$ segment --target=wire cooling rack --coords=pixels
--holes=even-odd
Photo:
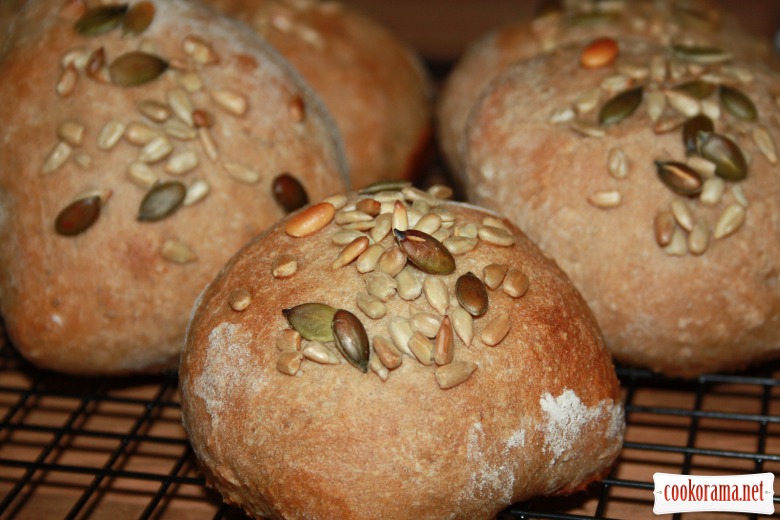
[[[238,519],[245,518],[240,510],[222,505],[218,496],[205,487],[180,422],[180,402],[175,374],[114,380],[71,378],[34,369],[5,343],[0,350],[0,519]],[[572,497],[542,499],[515,505],[499,515],[498,519],[575,519],[598,518],[622,519],[653,518],[653,473],[724,475],[780,471],[780,365],[773,364],[738,375],[707,375],[693,381],[666,379],[642,370],[620,368],[618,372],[624,391],[628,426],[624,449],[609,478]],[[675,515],[673,519],[713,518],[713,513]],[[745,514],[719,514],[717,518],[752,518]],[[776,512],[780,510],[776,484],[774,501]]]

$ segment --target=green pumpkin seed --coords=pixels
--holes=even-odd
[[[123,86],[134,86],[143,84],[154,80],[160,76],[168,67],[168,63],[164,60],[154,55],[138,51],[131,51],[120,56],[112,62],[109,68],[109,73],[112,83]]]
[[[748,168],[746,160],[739,146],[730,139],[722,135],[711,132],[699,132],[697,139],[697,148],[699,155],[715,164],[715,174],[723,179],[733,181],[738,181],[744,179],[747,175]]]
[[[701,192],[703,185],[703,180],[697,172],[684,163],[673,161],[655,161],[657,172],[661,181],[670,189],[677,194],[685,196],[693,196],[697,195]]]
[[[140,2],[132,6],[127,12],[122,24],[125,34],[139,35],[145,31],[151,24],[154,18],[156,11],[155,6],[150,2]]]
[[[151,222],[161,220],[173,214],[181,207],[186,195],[187,189],[183,183],[176,181],[170,181],[155,185],[150,189],[142,200],[137,217],[138,221],[146,221]]]
[[[472,273],[468,272],[458,278],[456,282],[455,291],[456,296],[462,307],[473,316],[479,316],[485,313],[488,308],[488,297],[487,290],[484,283]]]
[[[698,80],[692,80],[673,87],[673,90],[682,92],[696,99],[704,99],[712,95],[717,87],[714,83]]]
[[[721,103],[726,110],[734,116],[745,121],[755,121],[758,117],[758,113],[755,106],[748,96],[741,91],[735,88],[729,87],[725,85],[720,85],[720,97]]]
[[[411,263],[421,270],[430,274],[447,275],[455,271],[455,261],[453,256],[441,242],[426,233],[416,230],[401,231],[397,229],[392,229],[398,244]]]
[[[272,183],[272,189],[273,195],[278,204],[288,213],[296,210],[308,204],[309,200],[306,191],[298,179],[288,173],[282,173],[275,178]]]
[[[325,304],[319,303],[306,303],[287,309],[282,310],[283,314],[292,328],[305,338],[312,341],[328,342],[333,340],[332,324],[336,309]]]
[[[704,115],[698,115],[687,120],[686,121],[683,126],[683,141],[687,155],[695,154],[697,151],[698,144],[697,144],[699,132],[712,132],[714,129],[714,124],[710,118]]]
[[[128,10],[128,4],[122,4],[120,5],[108,5],[100,6],[87,10],[81,18],[75,23],[75,28],[78,33],[84,36],[96,36],[104,34],[119,26],[122,22]]]
[[[643,87],[638,87],[620,93],[609,100],[602,106],[598,116],[598,121],[601,126],[607,126],[621,122],[632,114],[637,109],[641,102],[643,97]]]
[[[369,341],[365,328],[357,317],[349,311],[343,310],[337,310],[333,317],[331,327],[336,346],[342,354],[351,364],[365,373],[367,372],[369,357]]]
[[[371,184],[360,190],[359,189],[359,194],[365,194],[369,195],[379,193],[385,191],[400,191],[407,187],[411,186],[411,183],[407,181],[397,180],[383,180]]]
[[[85,231],[94,224],[100,215],[101,205],[101,198],[98,196],[89,196],[75,201],[63,209],[56,218],[55,223],[55,230],[59,235],[66,236],[75,236]]]
[[[700,10],[690,6],[675,5],[673,8],[676,13],[676,18],[682,22],[682,26],[691,30],[706,32],[713,32],[717,30],[718,26],[718,22],[717,15],[708,11]]]
[[[672,50],[677,57],[683,60],[703,65],[724,63],[732,59],[731,54],[717,47],[713,47],[694,45],[672,45]]]

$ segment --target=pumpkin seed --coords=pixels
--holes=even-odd
[[[126,34],[138,35],[144,32],[151,24],[154,18],[156,10],[153,4],[147,1],[143,1],[135,4],[127,11],[122,23],[123,29]]]
[[[474,333],[473,326],[473,317],[466,311],[459,307],[452,310],[450,314],[454,331],[468,348],[473,340]]]
[[[374,352],[378,358],[387,369],[393,370],[399,367],[402,363],[403,359],[403,355],[401,351],[397,349],[393,342],[382,336],[376,335],[373,339],[372,343]]]
[[[674,91],[682,92],[696,99],[702,100],[712,95],[717,87],[717,85],[711,82],[703,81],[700,79],[696,79],[672,87]]]
[[[458,361],[439,367],[435,370],[435,378],[440,388],[445,390],[452,388],[461,384],[468,380],[477,369],[477,365],[471,362],[462,361]]]
[[[672,45],[672,50],[677,57],[683,60],[694,63],[705,65],[724,63],[732,59],[731,54],[717,47],[713,47],[694,45]]]
[[[272,266],[272,276],[277,279],[284,279],[293,276],[297,271],[298,266],[297,259],[294,255],[288,254],[281,254],[274,259]]]
[[[423,285],[415,274],[415,270],[407,266],[399,273],[395,277],[397,284],[397,293],[403,300],[412,301],[418,298],[421,294],[423,289]]]
[[[358,194],[367,195],[372,195],[384,191],[400,191],[407,187],[411,186],[411,183],[407,181],[395,180],[383,180],[371,184],[359,190]]]
[[[301,350],[301,336],[299,332],[293,329],[284,329],[276,340],[276,347],[280,352],[289,351],[294,351],[296,352]]]
[[[277,370],[282,373],[287,375],[294,376],[299,371],[302,360],[302,355],[298,352],[286,351],[279,354],[276,366]]]
[[[654,219],[654,234],[656,242],[659,246],[664,247],[668,246],[671,243],[673,234],[676,228],[676,225],[674,215],[669,211],[662,211],[657,214]]]
[[[362,292],[357,294],[356,299],[356,305],[365,315],[372,319],[379,319],[385,316],[387,311],[385,304],[377,298],[371,295]]]
[[[389,301],[396,294],[397,284],[395,279],[384,273],[372,272],[365,275],[366,286],[367,292],[385,302]]]
[[[282,173],[274,178],[272,182],[272,193],[277,203],[288,213],[292,212],[308,204],[308,196],[304,188],[298,179],[288,173]]]
[[[283,314],[292,328],[298,332],[304,338],[315,341],[327,342],[334,340],[332,326],[337,310],[328,305],[320,303],[304,303],[291,308],[282,310]]]
[[[369,340],[365,328],[359,319],[349,311],[341,309],[335,312],[332,321],[332,333],[335,340],[335,345],[341,353],[351,364],[365,373],[368,369],[369,353]]]
[[[285,227],[285,232],[290,236],[298,238],[310,235],[318,231],[328,225],[332,220],[335,214],[335,207],[328,203],[324,202],[309,207],[292,217],[287,223]]]
[[[755,121],[758,117],[758,113],[755,106],[748,96],[738,89],[730,87],[726,85],[721,85],[719,90],[721,103],[726,110],[734,116],[742,120],[749,121]]]
[[[683,141],[686,153],[689,155],[693,154],[697,152],[697,141],[699,132],[710,132],[714,131],[714,123],[709,117],[700,114],[689,119],[684,123],[682,132],[683,136]]]
[[[409,349],[417,360],[422,364],[428,366],[433,364],[434,360],[434,346],[430,339],[429,339],[419,332],[415,332],[408,342]]]
[[[244,288],[240,288],[232,291],[229,295],[228,300],[230,306],[234,311],[241,312],[247,309],[251,303],[252,299],[251,295],[248,290]]]
[[[598,119],[600,126],[607,126],[621,122],[632,114],[633,114],[642,101],[644,91],[642,87],[637,87],[618,94],[606,102],[599,112]]]
[[[104,5],[88,9],[80,19],[75,24],[75,28],[78,33],[83,36],[96,36],[104,34],[118,27],[122,22],[128,10],[128,4],[122,4],[118,5]]]
[[[503,280],[502,289],[508,295],[513,298],[519,298],[525,295],[529,288],[530,284],[530,279],[525,273],[518,269],[512,267],[507,273]]]
[[[157,56],[138,51],[131,51],[120,56],[113,61],[109,67],[109,75],[113,83],[122,86],[137,86],[154,80],[164,73],[168,67],[168,63]]]
[[[743,225],[746,217],[746,211],[744,207],[737,203],[732,203],[726,208],[720,216],[716,224],[713,237],[717,239],[723,238],[733,233]]]
[[[439,314],[444,315],[449,307],[449,295],[447,287],[440,278],[430,277],[426,277],[423,283],[423,290],[428,302]]]
[[[658,175],[661,181],[671,190],[675,193],[685,196],[696,196],[702,191],[703,181],[700,175],[686,164],[675,161],[655,161]]]
[[[140,221],[152,222],[161,220],[175,213],[181,206],[186,195],[186,187],[181,182],[175,181],[168,181],[153,186],[147,193],[141,202],[137,218]]]
[[[467,272],[466,274],[462,275],[457,279],[455,287],[455,294],[462,307],[473,316],[479,316],[485,313],[488,308],[488,297],[487,290],[483,282],[471,272]]]
[[[446,275],[455,271],[455,260],[451,253],[437,240],[428,234],[415,230],[402,231],[394,228],[393,232],[398,244],[411,263],[421,270],[430,274]]]
[[[55,230],[57,234],[64,236],[75,236],[85,231],[93,225],[97,220],[100,214],[102,203],[100,196],[90,196],[74,201],[63,209],[57,216],[55,222]]]
[[[727,180],[734,181],[738,181],[743,179],[747,176],[748,170],[746,159],[741,150],[735,142],[725,136],[711,132],[699,132],[697,139],[697,147],[699,155],[712,162],[716,165],[716,175]]]
[[[489,322],[483,331],[481,335],[482,342],[489,346],[493,347],[496,346],[503,341],[510,331],[511,325],[509,314],[503,313]]]
[[[442,320],[435,337],[434,354],[434,360],[437,365],[446,365],[452,362],[454,357],[454,346],[452,325],[449,316],[445,316]]]

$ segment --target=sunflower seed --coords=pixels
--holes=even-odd
[[[748,96],[738,89],[730,87],[726,85],[721,85],[719,91],[721,104],[726,110],[734,116],[742,120],[749,121],[755,121],[758,116],[757,110],[755,106]]]
[[[762,125],[757,125],[752,130],[752,136],[755,143],[758,148],[771,164],[777,164],[778,160],[777,149],[774,139],[768,129]]]
[[[194,59],[198,64],[206,65],[218,63],[219,59],[218,55],[216,54],[209,43],[197,36],[189,35],[183,39],[183,49],[186,54]]]
[[[193,262],[197,260],[197,256],[187,243],[170,239],[163,242],[160,253],[164,259],[170,262],[182,265]]]
[[[145,189],[149,189],[159,181],[159,177],[154,172],[147,164],[139,162],[132,162],[128,168],[128,178],[136,185]]]
[[[54,172],[63,166],[69,158],[73,150],[70,145],[63,141],[59,141],[53,148],[46,157],[42,166],[42,172],[46,174]]]
[[[622,201],[621,193],[615,190],[605,191],[595,193],[588,196],[587,201],[592,205],[599,208],[604,209],[614,208],[620,205]]]
[[[655,216],[654,223],[654,233],[656,242],[659,246],[664,247],[668,246],[671,243],[673,234],[676,228],[676,225],[674,215],[669,211],[662,211]]]
[[[345,225],[354,223],[359,222],[368,222],[373,220],[372,216],[362,212],[356,210],[348,211],[342,211],[344,210],[338,212],[335,216],[335,222],[340,225]]]
[[[563,123],[572,121],[575,117],[575,111],[570,107],[563,107],[553,111],[548,118],[548,122],[555,124]]]
[[[169,181],[154,185],[147,193],[142,200],[137,217],[138,221],[147,222],[152,222],[161,220],[175,213],[181,206],[186,195],[186,188],[181,182],[175,181]]]
[[[97,139],[97,145],[100,150],[109,150],[115,146],[122,137],[126,128],[124,124],[116,120],[113,120],[104,125],[99,133]]]
[[[722,135],[711,132],[699,132],[697,141],[698,145],[698,152],[700,156],[713,162],[716,166],[715,174],[727,180],[736,181],[744,179],[747,175],[748,168],[746,159],[738,145],[730,139]]]
[[[605,77],[599,84],[601,89],[611,94],[625,90],[631,87],[634,83],[634,79],[622,74],[616,74]]]
[[[92,164],[92,157],[87,153],[82,150],[77,150],[73,155],[75,161],[78,165],[84,169],[88,169]]]
[[[608,171],[615,179],[623,179],[628,175],[629,167],[629,162],[625,152],[617,148],[612,148],[608,154]]]
[[[165,171],[173,175],[181,175],[189,172],[196,168],[199,164],[199,159],[197,154],[191,150],[188,150],[172,155],[165,166]]]
[[[685,117],[690,118],[698,115],[701,111],[701,104],[699,100],[683,92],[672,89],[667,89],[664,92],[670,106]]]
[[[406,256],[398,246],[394,246],[387,249],[379,258],[375,267],[376,271],[384,273],[394,278],[403,269],[406,264],[407,259]]]
[[[147,83],[156,79],[166,71],[168,67],[168,63],[157,56],[138,51],[130,51],[116,58],[109,66],[108,70],[111,81],[115,84],[122,86],[135,86]]]
[[[749,204],[741,184],[735,184],[731,186],[731,194],[735,201],[743,207],[747,208]]]
[[[704,179],[710,179],[716,176],[715,175],[716,165],[710,161],[701,157],[694,155],[686,159],[686,164],[698,173]]]
[[[237,116],[242,116],[248,111],[248,101],[243,95],[229,90],[218,90],[216,91],[211,91],[210,95],[215,104],[228,113]]]
[[[410,323],[415,331],[418,331],[428,338],[434,338],[438,332],[441,324],[441,318],[434,314],[426,312],[417,312],[410,319]]]
[[[570,125],[570,129],[581,135],[588,137],[596,138],[600,138],[605,137],[606,133],[603,129],[588,121],[574,120]]]
[[[251,303],[252,299],[251,295],[247,289],[241,288],[232,291],[228,297],[228,301],[231,308],[235,311],[239,312],[243,311],[247,309]]]
[[[433,364],[434,360],[434,344],[420,332],[415,332],[409,341],[408,344],[409,349],[417,360],[424,365],[429,366]]]
[[[151,24],[155,15],[155,7],[151,2],[145,1],[134,4],[128,11],[122,22],[123,29],[126,34],[138,35],[144,32]]]
[[[191,127],[195,126],[192,116],[194,109],[192,102],[188,93],[184,88],[175,88],[168,91],[167,96],[167,101],[173,112],[177,117]]]
[[[384,303],[374,296],[362,292],[357,294],[356,299],[357,307],[367,316],[372,319],[380,319],[386,315],[387,309]]]
[[[142,146],[146,144],[154,138],[158,136],[158,131],[142,123],[136,122],[132,122],[127,126],[123,137],[130,143],[137,146]]]
[[[193,140],[199,136],[198,131],[201,130],[208,131],[204,128],[196,130],[195,128],[189,126],[184,122],[177,118],[170,118],[164,122],[163,129],[167,135],[178,140],[187,141]],[[208,157],[215,161],[215,158]]]
[[[427,191],[430,195],[436,199],[441,200],[451,200],[454,194],[452,189],[448,186],[439,184],[436,184],[429,187]]]
[[[57,135],[60,140],[63,141],[72,147],[78,147],[82,142],[85,129],[84,125],[72,120],[65,120],[58,126]]]
[[[389,233],[392,227],[392,215],[386,214],[376,217],[375,222],[375,226],[371,229],[370,234],[372,239],[377,243],[381,242]]]
[[[473,323],[473,317],[466,311],[459,307],[453,309],[450,314],[451,319],[454,331],[467,347],[470,346],[474,336]]]
[[[708,249],[710,238],[710,232],[706,222],[698,221],[691,229],[687,239],[687,246],[689,251],[693,254],[698,256],[704,253]]]
[[[352,230],[340,230],[332,235],[331,239],[334,245],[343,246],[347,245],[357,238],[367,235],[358,231]]]
[[[158,44],[154,41],[146,38],[142,38],[138,45],[138,50],[145,53],[150,54],[160,54]]]
[[[483,268],[483,279],[485,284],[489,289],[493,290],[499,287],[503,281],[508,270],[508,266],[501,264],[497,264],[493,263],[488,265]]]
[[[659,55],[653,55],[650,61],[650,80],[656,83],[661,84],[666,80],[667,72],[667,62],[663,56]]]
[[[449,316],[445,316],[441,321],[438,329],[435,334],[434,353],[434,360],[437,365],[446,365],[452,362],[454,357],[454,346],[452,325]]]
[[[66,69],[72,65],[77,71],[82,70],[86,67],[86,64],[92,52],[87,47],[78,47],[68,50],[63,56],[60,61],[61,69]]]
[[[383,336],[376,335],[373,339],[372,343],[374,352],[376,356],[387,369],[393,370],[401,366],[403,359],[403,354],[392,342]]]
[[[671,202],[671,210],[677,223],[685,230],[689,232],[691,231],[694,225],[694,216],[689,206],[683,199],[677,198]]]
[[[203,87],[203,82],[201,78],[197,72],[193,71],[189,71],[179,75],[179,84],[183,87],[186,92],[191,93],[199,92]]]
[[[107,82],[108,79],[106,75],[105,62],[105,51],[103,47],[94,50],[88,59],[84,69],[87,76],[97,81],[103,82]]]
[[[320,364],[331,365],[336,365],[340,364],[340,359],[333,351],[318,341],[309,341],[302,351],[303,357]]]
[[[408,345],[409,340],[413,337],[414,332],[408,320],[400,317],[391,317],[388,325],[389,333],[394,345],[399,351],[412,357],[415,357]]]
[[[75,24],[75,28],[78,33],[83,36],[95,36],[107,33],[117,27],[121,24],[128,10],[128,6],[124,3],[119,5],[103,5],[89,9],[81,17]]]
[[[717,239],[723,238],[733,233],[741,227],[745,221],[746,213],[744,207],[737,203],[732,203],[727,207],[720,216],[716,224],[713,237]]]
[[[412,268],[407,266],[401,272],[396,275],[397,289],[398,294],[403,300],[412,301],[416,299],[422,294],[423,286]]]
[[[721,200],[725,190],[725,181],[717,177],[716,177],[705,180],[702,191],[699,197],[700,203],[711,206],[716,205]]]
[[[351,364],[363,372],[367,372],[369,359],[370,343],[364,327],[358,318],[350,312],[342,309],[337,311],[333,317],[332,324],[332,331],[336,346],[339,351],[347,360]]]
[[[343,194],[337,194],[328,197],[322,200],[322,202],[329,203],[333,206],[335,210],[340,210],[346,205],[347,197]]]
[[[187,188],[187,192],[182,206],[190,206],[204,199],[210,191],[210,186],[206,180],[196,180]]]
[[[335,270],[346,266],[354,260],[368,248],[369,244],[369,240],[367,236],[363,236],[355,239],[349,244],[343,248],[330,267]]]
[[[482,332],[481,337],[482,342],[489,346],[493,347],[496,346],[503,341],[510,331],[511,325],[510,317],[507,313],[503,313],[489,322]]]
[[[284,374],[294,376],[299,370],[301,365],[302,357],[299,352],[286,351],[279,354],[277,361],[276,367],[278,371]]]
[[[372,244],[357,258],[356,267],[359,273],[367,273],[373,271],[376,267],[377,262],[379,258],[384,252],[384,247],[378,244]]]
[[[665,116],[657,120],[653,126],[654,133],[658,134],[662,134],[677,130],[679,128],[686,122],[686,118],[676,112],[673,114]]]
[[[423,290],[428,302],[439,314],[444,315],[449,307],[449,296],[447,288],[443,281],[439,278],[435,277],[426,277],[423,283]]]
[[[471,238],[477,238],[478,234],[478,226],[472,223],[465,224],[460,224],[455,226],[452,234],[456,237]]]
[[[305,303],[289,309],[283,309],[283,314],[292,328],[298,332],[303,337],[309,340],[325,342],[334,341],[333,332],[331,326],[337,310],[325,304],[319,303]]]
[[[436,232],[441,226],[442,222],[441,218],[438,214],[432,213],[427,213],[415,224],[414,228],[419,231],[421,231],[430,235]]]
[[[435,376],[437,383],[441,389],[446,390],[457,386],[468,380],[477,368],[477,365],[471,362],[462,361],[458,361],[439,367],[435,370]]]
[[[396,294],[397,284],[395,279],[384,273],[376,272],[371,272],[365,276],[367,292],[385,302],[389,301]]]
[[[622,92],[613,97],[604,104],[599,112],[598,121],[601,126],[607,126],[619,123],[630,116],[637,108],[641,103],[643,96],[643,87],[638,87]]]
[[[657,172],[661,181],[671,190],[679,195],[688,196],[696,195],[700,193],[703,185],[703,181],[700,175],[686,164],[674,161],[655,161]]]
[[[578,114],[582,115],[590,112],[595,109],[599,102],[600,101],[601,93],[600,89],[596,88],[591,88],[582,93],[576,101],[575,100],[574,106]]]
[[[404,232],[408,229],[408,213],[403,203],[397,200],[394,204],[394,208],[392,216],[392,227],[396,230]]]
[[[663,249],[664,253],[670,256],[684,256],[688,253],[687,246],[687,240],[684,231],[677,227],[672,230],[672,234],[668,244]]]
[[[453,255],[460,255],[468,252],[474,249],[479,241],[475,238],[459,237],[449,237],[442,242],[445,248]]]
[[[389,377],[389,371],[376,356],[372,356],[369,361],[369,369],[377,375],[381,381],[386,382]]]
[[[89,196],[74,201],[58,213],[55,222],[55,230],[57,234],[64,236],[75,236],[82,233],[88,229],[96,222],[99,217],[102,204],[101,196]]]
[[[707,65],[724,63],[733,59],[731,54],[719,48],[694,45],[672,45],[672,50],[677,57],[683,60],[703,65]]]
[[[294,255],[288,254],[281,254],[274,259],[272,266],[272,276],[277,279],[285,279],[294,275],[297,271],[298,266],[297,259]]]
[[[138,156],[138,160],[142,162],[151,164],[162,160],[172,153],[173,150],[173,146],[165,136],[159,136],[154,138],[144,145],[141,149]]]
[[[701,101],[701,110],[702,114],[710,118],[711,120],[716,121],[720,118],[721,111],[720,106],[716,101],[710,99],[706,99]]]

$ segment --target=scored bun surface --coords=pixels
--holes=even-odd
[[[180,368],[183,422],[208,481],[230,502],[259,518],[491,518],[510,503],[534,496],[574,492],[606,473],[621,447],[624,423],[618,382],[592,315],[573,285],[519,230],[504,219],[472,206],[441,201],[415,188],[332,198],[281,221],[236,255],[202,295],[191,319]],[[406,231],[395,238],[390,224],[403,231],[405,221],[429,232]],[[334,329],[348,355],[340,354],[333,340]],[[436,274],[426,274],[413,261]]]
[[[579,59],[587,43],[570,46],[512,67],[491,86],[471,115],[467,139],[467,182],[470,201],[501,210],[557,261],[581,291],[596,316],[608,347],[616,360],[675,375],[692,376],[708,371],[737,369],[749,363],[780,354],[780,177],[777,165],[777,109],[773,95],[778,84],[777,76],[763,67],[733,58],[718,48],[689,53],[644,42],[619,41],[619,54],[613,63],[597,69],[582,69]],[[624,64],[645,69],[646,75],[610,90],[611,79]]]
[[[328,114],[294,71],[252,32],[198,4],[183,1],[131,2],[129,6],[87,6],[79,0],[37,0],[28,2],[16,23],[0,68],[5,79],[0,85],[2,132],[0,143],[0,256],[0,299],[8,332],[19,351],[39,366],[78,374],[115,374],[176,367],[190,309],[198,294],[235,250],[286,213],[273,195],[276,177],[288,172],[314,200],[343,189],[346,183],[341,147]],[[293,180],[281,193],[296,192]]]

